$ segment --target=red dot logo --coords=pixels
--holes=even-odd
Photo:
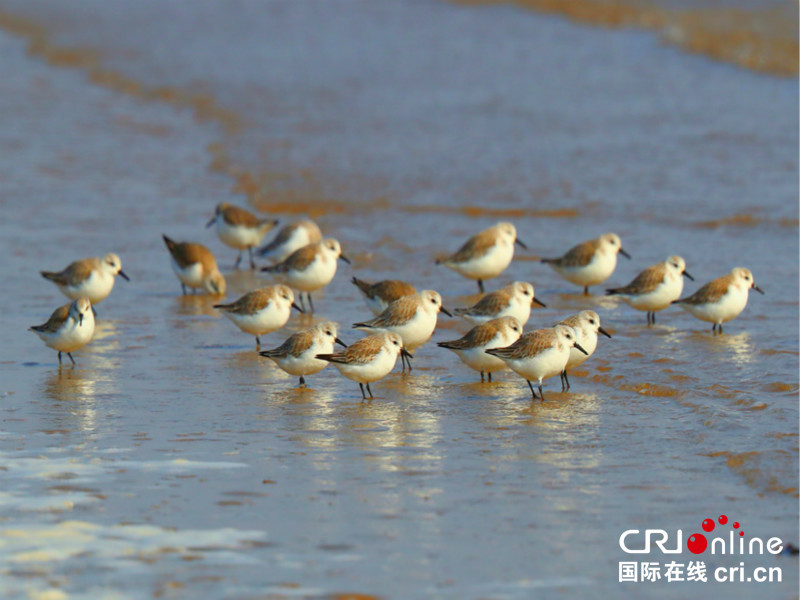
[[[739,534],[742,538],[744,536],[744,532],[742,531],[740,531]]]
[[[701,554],[706,550],[707,546],[707,540],[703,534],[698,533],[694,533],[688,538],[687,542],[687,546],[688,550],[694,554]]]
[[[726,515],[720,515],[718,519],[719,523],[723,525],[725,525],[728,521],[728,519]]]
[[[733,526],[734,529],[738,529],[740,525],[740,523],[738,522],[734,522],[732,526]]]
[[[715,524],[713,520],[711,519],[705,519],[702,523],[702,529],[706,532],[711,532],[715,528]]]

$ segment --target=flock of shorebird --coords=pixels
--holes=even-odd
[[[435,290],[418,291],[403,281],[389,280],[371,283],[351,278],[375,317],[352,326],[371,334],[348,346],[339,340],[337,323],[325,320],[292,335],[280,347],[260,352],[305,385],[305,378],[332,364],[346,377],[359,383],[363,399],[373,398],[369,384],[389,374],[400,356],[403,371],[411,370],[410,353],[427,342],[433,335],[439,312],[452,316]],[[475,305],[453,311],[475,327],[459,339],[437,344],[455,353],[462,362],[492,381],[492,373],[508,367],[527,381],[535,400],[534,382],[543,401],[542,380],[560,374],[563,390],[570,389],[566,371],[584,362],[595,350],[599,333],[611,337],[601,326],[597,312],[584,310],[550,327],[523,333],[533,304],[541,304],[529,282],[515,282],[483,296]],[[261,336],[282,328],[288,321],[292,307],[302,312],[314,310],[311,294],[333,281],[339,259],[349,262],[336,239],[322,237],[319,227],[307,219],[283,227],[269,244],[259,248],[266,234],[278,224],[274,219],[261,219],[241,208],[225,203],[218,205],[208,227],[215,226],[221,242],[240,251],[234,267],[238,269],[244,250],[248,252],[251,269],[256,267],[253,254],[269,258],[273,264],[260,269],[282,282],[251,291],[232,303],[213,305],[243,331],[255,336],[258,351]],[[681,257],[673,256],[644,270],[626,286],[605,290],[647,314],[647,324],[655,323],[655,313],[675,303],[699,319],[713,323],[712,331],[722,333],[722,324],[738,316],[746,305],[750,288],[763,294],[747,268],[736,268],[681,300],[684,276],[692,280]],[[63,352],[75,363],[71,353],[86,345],[94,336],[95,306],[110,294],[117,274],[126,279],[118,255],[77,260],[59,272],[42,272],[43,277],[55,283],[73,302],[57,308],[45,324],[31,327],[48,346],[58,351],[59,366]],[[515,244],[525,248],[511,223],[501,222],[469,238],[453,255],[435,261],[478,283],[479,290],[484,293],[484,282],[501,274],[512,261]],[[577,245],[560,257],[541,259],[566,280],[582,287],[587,295],[590,287],[606,281],[616,268],[618,253],[630,258],[617,234],[609,233]],[[176,241],[163,236],[184,295],[189,288],[224,297],[227,285],[212,253],[202,244]],[[334,352],[336,342],[345,348]]]

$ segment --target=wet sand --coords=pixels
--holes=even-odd
[[[169,13],[150,20],[156,4],[11,4],[5,9],[40,25],[0,36],[3,54],[0,106],[7,118],[0,132],[6,163],[0,169],[2,199],[15,217],[0,224],[14,301],[2,356],[0,554],[3,594],[12,598],[58,590],[72,597],[328,597],[352,592],[386,597],[500,598],[685,595],[684,586],[617,584],[618,535],[630,527],[694,530],[713,513],[734,515],[749,534],[796,542],[798,385],[797,82],[750,72],[659,46],[647,33],[599,31],[508,7],[468,8],[442,3],[362,3],[344,14],[333,4],[247,3],[223,12],[217,3],[172,4]],[[248,202],[284,220],[311,213],[354,259],[318,299],[318,317],[338,320],[346,342],[358,337],[348,326],[369,314],[348,279],[394,276],[441,291],[449,308],[474,302],[474,284],[432,264],[434,258],[498,219],[513,219],[528,246],[499,281],[530,280],[549,308],[534,310],[529,326],[545,326],[580,308],[594,307],[613,336],[572,377],[573,393],[560,394],[557,379],[546,382],[547,402],[531,404],[526,384],[508,372],[490,387],[432,343],[418,351],[413,376],[394,374],[372,386],[377,400],[361,404],[357,387],[330,368],[311,378],[308,391],[254,353],[251,340],[200,297],[181,298],[159,234],[204,242],[215,252],[229,280],[229,299],[261,284],[252,273],[230,271],[236,255],[202,227],[219,201]],[[719,335],[679,310],[666,310],[649,329],[642,314],[603,296],[584,297],[534,260],[606,231],[617,231],[634,259],[621,261],[609,284],[624,284],[643,267],[677,251],[701,284],[739,264],[750,267],[767,296],[752,294],[748,308]],[[37,272],[108,251],[118,252],[129,275],[100,306],[97,339],[76,355],[77,368],[57,369],[55,354],[24,328],[42,321],[63,299]],[[779,558],[783,584],[721,586],[729,597],[785,597],[797,590],[797,561]],[[442,318],[434,342],[466,332],[464,323]],[[310,320],[298,317],[263,342],[269,348]]]

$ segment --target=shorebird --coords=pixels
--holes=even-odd
[[[171,256],[171,264],[174,271],[181,282],[183,295],[185,295],[187,286],[193,289],[203,289],[208,293],[214,295],[225,295],[226,287],[225,279],[219,271],[216,260],[211,252],[204,245],[188,242],[175,242],[165,235],[162,236]]]
[[[343,350],[335,353],[318,354],[317,358],[330,362],[346,377],[359,383],[363,399],[367,399],[365,392],[365,386],[371,400],[373,396],[369,384],[387,375],[395,365],[398,354],[408,358],[412,358],[404,348],[402,339],[397,333],[385,332],[368,336],[357,341]]]
[[[618,253],[630,259],[630,255],[623,249],[619,236],[613,233],[607,233],[595,239],[584,242],[573,247],[565,254],[558,258],[542,258],[541,262],[550,265],[557,273],[570,282],[584,287],[584,294],[589,295],[589,286],[601,283],[607,279],[613,272],[616,266]]]
[[[66,353],[74,366],[75,361],[71,353],[83,347],[92,339],[95,328],[95,321],[90,302],[87,298],[80,298],[56,309],[45,324],[30,327],[44,342],[47,346],[58,351],[58,363],[62,365],[62,353]]]
[[[261,244],[266,233],[275,227],[279,222],[274,219],[260,219],[248,211],[228,203],[221,203],[216,206],[214,217],[207,223],[207,229],[216,224],[217,233],[222,243],[240,251],[233,268],[238,268],[244,250],[248,250],[251,269],[256,267],[253,258],[253,248]]]
[[[691,314],[701,320],[713,323],[712,331],[723,332],[722,324],[736,318],[746,306],[751,288],[762,294],[765,292],[755,284],[751,271],[745,268],[736,267],[729,274],[709,282],[689,297],[674,301]]]
[[[655,324],[655,312],[662,310],[679,298],[683,288],[683,277],[693,280],[695,279],[686,271],[684,258],[678,256],[670,256],[664,261],[651,266],[639,273],[636,278],[624,287],[607,289],[605,294],[618,296],[636,310],[647,311],[647,325]]]
[[[305,303],[303,299],[303,292],[305,292],[309,302],[310,312],[314,312],[313,302],[311,298],[311,292],[321,289],[332,281],[337,269],[337,259],[341,259],[350,265],[350,261],[342,252],[339,242],[332,238],[326,238],[319,242],[306,245],[292,253],[282,262],[272,266],[264,267],[260,271],[272,273],[300,292],[299,297],[301,307],[305,310]]]
[[[440,342],[436,345],[453,351],[463,363],[475,370],[480,372],[481,382],[484,382],[484,373],[488,374],[488,381],[491,382],[493,372],[506,368],[505,363],[500,359],[486,353],[486,350],[501,347],[507,347],[518,339],[522,333],[522,325],[514,316],[505,316],[485,322],[474,327],[463,337],[455,341]]]
[[[477,281],[480,292],[484,292],[483,281],[500,275],[509,265],[513,257],[515,244],[527,250],[526,245],[518,239],[516,229],[513,224],[506,222],[500,222],[468,239],[466,243],[455,253],[448,257],[436,260],[436,264],[441,264],[453,270],[466,277]]]

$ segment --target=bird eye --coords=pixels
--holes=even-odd
[[[595,322],[592,318],[591,320],[590,318],[589,323],[593,325],[594,323],[595,325]]]
[[[431,301],[431,303],[435,304],[437,303],[435,298],[432,298]]]
[[[530,295],[530,292],[527,290],[526,289],[523,293],[525,294],[523,295]]]

